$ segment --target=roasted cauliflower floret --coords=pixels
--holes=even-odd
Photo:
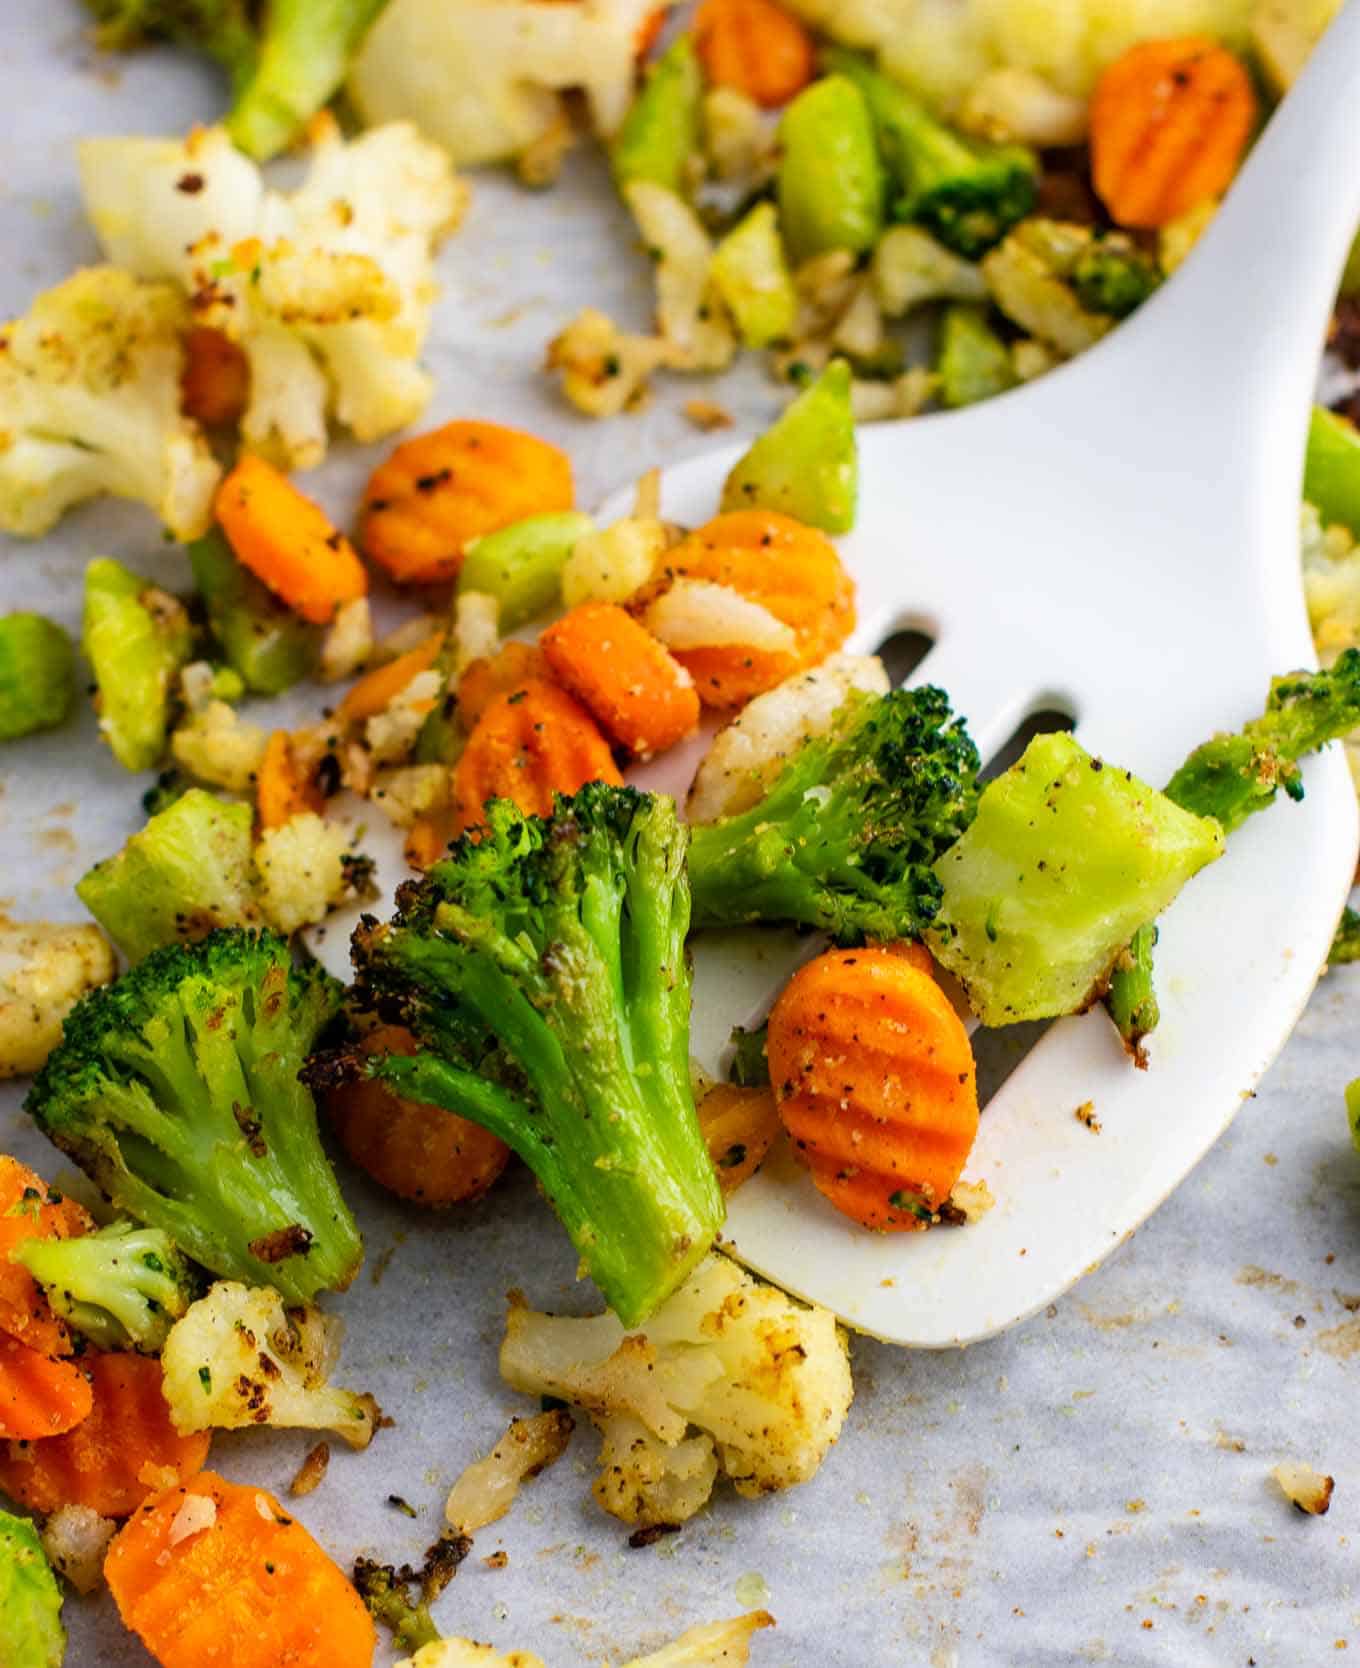
[[[0,915],[0,1079],[37,1072],[60,1039],[64,1019],[81,995],[113,978],[116,968],[113,949],[95,926],[37,922],[12,922]]]
[[[190,299],[195,323],[219,330],[246,352],[251,391],[240,428],[247,447],[290,469],[311,467],[324,456],[328,413],[366,442],[390,433],[420,415],[431,388],[418,363],[436,290],[432,274],[432,247],[461,217],[467,197],[442,152],[405,123],[376,128],[347,143],[329,117],[313,122],[308,174],[300,188],[288,195],[266,188],[256,164],[234,149],[223,128],[196,129],[187,139],[127,138],[86,140],[79,149],[84,204],[108,257],[142,277],[173,280]]]
[[[452,6],[445,0],[390,0],[355,61],[347,90],[366,123],[413,120],[424,133],[444,146],[458,165],[516,158],[550,132],[561,113],[560,90],[578,87],[585,90],[596,130],[608,136],[618,126],[633,96],[636,73],[636,40],[656,0],[583,0],[565,7],[534,0],[467,0]]]
[[[261,904],[267,920],[279,931],[288,935],[305,925],[318,923],[363,881],[364,875],[356,872],[351,833],[346,827],[318,816],[315,812],[303,811],[276,828],[264,830],[255,848],[255,862],[261,886]]]
[[[163,1389],[176,1427],[182,1434],[214,1427],[241,1428],[257,1425],[334,1431],[355,1449],[368,1446],[381,1415],[373,1396],[331,1386],[329,1381],[339,1350],[343,1324],[310,1304],[287,1309],[280,1294],[271,1287],[250,1287],[236,1281],[219,1281],[172,1326],[162,1351]]]
[[[26,316],[0,327],[0,529],[21,536],[41,536],[74,504],[104,493],[146,502],[177,538],[191,539],[206,531],[220,470],[198,425],[181,414],[182,333],[189,325],[189,312],[183,296],[169,283],[144,281],[110,265],[84,269],[39,296]]]
[[[199,711],[194,713],[171,734],[171,752],[175,763],[199,782],[241,793],[252,790],[266,749],[267,735],[262,728],[242,719],[226,701],[212,699]]]
[[[628,1333],[611,1313],[585,1319],[549,1316],[512,1301],[500,1359],[502,1374],[517,1390],[560,1397],[585,1409],[607,1433],[596,1500],[628,1521],[682,1521],[703,1505],[717,1470],[709,1474],[699,1433],[709,1439],[719,1465],[742,1495],[753,1497],[806,1481],[814,1474],[839,1433],[853,1394],[846,1344],[829,1310],[804,1307],[721,1255],[710,1255],[644,1327]]]

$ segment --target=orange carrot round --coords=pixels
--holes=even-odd
[[[44,1355],[67,1355],[72,1347],[69,1329],[53,1312],[38,1283],[22,1265],[9,1261],[9,1253],[27,1238],[72,1238],[90,1231],[95,1224],[81,1205],[50,1190],[37,1174],[12,1156],[0,1154],[0,1329]]]
[[[370,1668],[377,1640],[374,1625],[361,1599],[338,1567],[289,1510],[261,1488],[231,1483],[215,1473],[203,1472],[184,1485],[170,1488],[145,1503],[114,1538],[105,1561],[105,1577],[124,1623],[137,1634],[163,1668]]]
[[[343,723],[352,724],[365,720],[383,711],[417,676],[435,663],[444,641],[444,632],[436,632],[417,647],[368,672],[349,689],[339,705],[338,716]]]
[[[784,989],[771,1012],[767,1040],[771,1077],[781,1119],[818,1189],[844,1214],[872,1229],[907,1230],[925,1227],[947,1199],[961,1173],[977,1131],[978,1115],[974,1062],[966,1030],[938,984],[909,959],[883,948],[827,952],[804,966]]]
[[[47,1356],[5,1333],[0,1334],[0,1438],[30,1441],[40,1438],[55,1438],[79,1425],[91,1412],[92,1396],[89,1379],[68,1360]]]
[[[530,516],[572,509],[575,500],[570,461],[560,449],[530,434],[484,421],[456,421],[400,444],[369,480],[364,495],[361,541],[364,551],[399,583],[430,583],[456,578],[468,542]]]
[[[587,782],[599,780],[617,785],[622,781],[606,741],[593,719],[572,696],[550,682],[532,679],[490,703],[475,727],[453,773],[453,833],[461,832],[480,823],[485,803],[495,797],[510,799],[525,813],[546,816],[551,813],[554,793],[571,795]]]
[[[37,1441],[11,1442],[0,1450],[0,1489],[31,1509],[49,1513],[64,1504],[83,1505],[109,1517],[126,1516],[169,1477],[183,1481],[198,1472],[206,1461],[211,1441],[208,1431],[181,1436],[174,1428],[162,1391],[162,1375],[159,1360],[130,1353],[92,1353],[85,1358],[90,1399],[89,1415],[64,1434],[48,1435]]]
[[[1143,42],[1128,49],[1101,76],[1089,108],[1093,183],[1115,222],[1133,228],[1161,227],[1224,191],[1232,180],[1257,120],[1258,106],[1250,78],[1240,59],[1205,35]]]
[[[435,1106],[398,1097],[385,1083],[371,1079],[342,1085],[329,1093],[326,1105],[342,1147],[353,1161],[383,1187],[405,1199],[433,1207],[469,1202],[482,1196],[503,1172],[510,1155],[506,1145],[484,1128]],[[416,1053],[416,1039],[404,1028],[390,1025],[377,1028],[363,1039],[364,1052],[371,1055]]]
[[[181,406],[185,415],[208,427],[221,427],[237,423],[245,410],[249,397],[250,377],[249,362],[243,350],[223,333],[213,328],[200,326],[190,329],[184,341],[185,361],[181,379]]]
[[[367,576],[354,550],[316,503],[302,494],[284,475],[256,455],[243,455],[218,489],[215,504],[217,519],[237,558],[299,616],[316,624],[328,624],[341,604],[367,593]]]
[[[711,83],[733,87],[764,107],[775,108],[788,102],[813,79],[815,54],[812,38],[799,20],[771,0],[704,0],[694,20],[695,43],[705,75]]]
[[[841,645],[855,624],[854,586],[830,540],[822,533],[774,510],[748,509],[721,514],[691,534],[665,556],[665,573],[631,600],[634,607],[644,606],[675,577],[688,577],[727,586],[762,606],[796,633],[796,648],[786,652],[726,645],[674,651],[675,657],[692,675],[699,698],[706,706],[722,708],[738,705],[780,683],[804,667],[816,665]]]
[[[458,685],[457,700],[459,716],[465,728],[471,730],[494,699],[522,687],[527,680],[551,680],[546,660],[540,648],[512,639],[505,642],[493,657],[476,659],[464,671]]]
[[[780,1124],[773,1093],[769,1088],[716,1083],[703,1096],[697,1108],[699,1124],[723,1194],[730,1195],[754,1174],[766,1157]]]
[[[616,742],[643,759],[665,750],[697,728],[701,707],[690,675],[661,643],[620,607],[607,603],[587,603],[571,610],[543,632],[539,640],[550,669],[569,692],[577,697]]]
[[[270,734],[257,776],[256,788],[259,823],[265,829],[280,827],[296,815],[308,811],[321,814],[326,800],[317,785],[308,779],[298,765],[290,737],[287,731],[275,731]]]

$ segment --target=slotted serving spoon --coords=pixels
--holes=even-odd
[[[936,644],[912,677],[944,686],[987,758],[1027,714],[1055,705],[1071,714],[1084,746],[1161,784],[1196,742],[1259,712],[1272,673],[1315,663],[1299,585],[1299,501],[1307,415],[1331,298],[1360,209],[1360,0],[1352,0],[1262,137],[1209,231],[1172,282],[1095,349],[1034,385],[964,411],[862,430],[860,519],[840,548],[858,587],[859,626],[850,646],[869,652],[902,627],[925,629]],[[1320,972],[1356,864],[1356,797],[1339,747],[1305,765],[1307,800],[1254,817],[1163,918],[1157,970],[1162,1013],[1146,1073],[1132,1069],[1103,1011],[1054,1024],[986,1108],[967,1175],[988,1181],[996,1207],[963,1230],[874,1236],[837,1215],[788,1156],[777,1157],[734,1197],[724,1239],[740,1259],[793,1292],[831,1307],[851,1326],[899,1344],[936,1347],[977,1341],[1039,1310],[1124,1241],[1209,1149],[1283,1045]],[[695,1055],[715,1070],[731,1025],[762,1014],[807,943],[749,932],[696,943]],[[738,446],[665,472],[664,513],[692,525],[711,516]],[[646,783],[683,794],[693,758],[659,761]],[[1096,1135],[1073,1116],[1089,1100],[1102,1128]]]

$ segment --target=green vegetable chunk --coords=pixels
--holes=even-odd
[[[1315,506],[1326,524],[1339,522],[1360,539],[1360,431],[1349,421],[1321,407],[1315,407],[1311,418],[1306,455],[1303,497]]]
[[[940,378],[940,396],[946,406],[958,408],[989,398],[1014,386],[1017,379],[1006,345],[988,323],[985,312],[980,308],[955,304],[946,310],[941,329],[940,351],[936,369]]]
[[[210,630],[230,666],[251,693],[277,695],[315,672],[322,633],[283,605],[255,576],[243,567],[220,532],[216,529],[186,547],[197,588],[204,602]]]
[[[222,1277],[275,1288],[289,1304],[311,1301],[319,1291],[346,1287],[362,1263],[362,1241],[319,1140],[315,1104],[298,1076],[320,1033],[340,1011],[341,986],[316,963],[294,966],[287,941],[273,933],[219,929],[197,944],[159,949],[123,977],[80,1001],[65,1022],[63,1038],[32,1086],[25,1106],[49,1138],[91,1176],[119,1211],[166,1234],[199,1264]]]
[[[156,766],[166,749],[176,675],[191,656],[194,638],[186,613],[176,600],[110,558],[91,561],[86,570],[82,638],[83,651],[93,667],[101,729],[120,765],[137,772]]]
[[[1155,263],[1124,235],[1112,233],[1103,235],[1097,234],[1076,259],[1069,280],[1081,306],[1089,312],[1121,318],[1126,317],[1151,296],[1160,283],[1160,273]]]
[[[1345,1090],[1345,1102],[1353,1145],[1360,1151],[1360,1077],[1349,1083]]]
[[[684,196],[689,157],[699,149],[702,79],[691,36],[682,34],[656,62],[626,114],[610,150],[613,173],[619,189],[637,180],[649,181]]]
[[[499,625],[502,632],[509,632],[550,609],[560,600],[560,573],[578,540],[593,529],[593,521],[584,513],[569,511],[535,515],[478,538],[467,547],[457,586],[461,593],[475,592],[493,595],[499,604]]]
[[[798,297],[780,239],[777,212],[771,201],[759,202],[716,247],[710,269],[710,277],[733,318],[744,347],[758,350],[792,338],[798,313]]]
[[[863,54],[836,47],[823,54],[828,67],[860,89],[870,111],[881,155],[897,192],[892,212],[895,219],[920,223],[950,249],[972,260],[982,255],[1034,207],[1039,169],[1034,153],[1018,145],[997,146],[970,139],[944,126],[901,85],[876,69]]]
[[[757,506],[777,510],[832,534],[849,531],[855,522],[858,488],[858,458],[851,399],[851,374],[847,364],[833,360],[816,382],[799,394],[764,435],[759,437],[736,463],[724,483],[721,506],[726,511]]]
[[[1272,805],[1279,790],[1298,802],[1304,795],[1298,760],[1360,726],[1360,649],[1345,650],[1331,668],[1314,673],[1300,672],[1274,678],[1263,714],[1247,723],[1241,732],[1221,734],[1196,748],[1166,786],[1166,797],[1189,812],[1216,819],[1226,835],[1235,831],[1249,816]],[[1155,932],[1147,928],[1135,938],[1113,973],[1107,1004],[1130,1054],[1140,1065],[1145,1063],[1142,1043],[1158,1024],[1159,1014],[1152,983]]]
[[[931,685],[879,696],[855,695],[839,710],[830,731],[802,742],[762,798],[747,811],[691,829],[690,870],[696,927],[765,922],[793,923],[827,931],[844,944],[918,936],[940,908],[941,886],[931,866],[970,823],[976,803],[977,752],[960,719],[952,717],[947,695]]]
[[[1360,960],[1360,913],[1348,906],[1344,911],[1328,955],[1328,963],[1332,966],[1346,965]]]
[[[1223,832],[1213,820],[1190,814],[1142,781],[1089,755],[1069,734],[1036,736],[1017,763],[983,790],[973,825],[934,865],[944,891],[940,914],[927,935],[935,955],[964,984],[974,1011],[989,1026],[1080,1012],[1101,994],[1115,963],[1136,930],[1161,912],[1199,869],[1222,854]]]
[[[781,157],[777,180],[779,218],[786,247],[795,263],[832,249],[864,254],[874,247],[882,230],[884,182],[868,106],[853,82],[835,74],[812,83],[787,106],[780,124]]]
[[[231,82],[233,102],[226,124],[235,144],[257,160],[265,160],[286,148],[339,88],[364,37],[387,0],[271,0],[261,7],[246,0],[85,0],[100,25],[96,36],[103,47],[133,47],[146,38],[163,38],[205,53],[222,67]]]
[[[215,927],[251,924],[259,918],[251,839],[253,817],[250,805],[221,800],[199,788],[190,788],[152,818],[116,855],[97,864],[77,883],[76,894],[130,962],[137,962],[161,945],[199,938]]]
[[[33,1523],[0,1510],[0,1663],[6,1668],[60,1668],[66,1654],[66,1633],[60,1618],[62,1600],[57,1581],[44,1552]]]
[[[183,1256],[165,1232],[122,1221],[86,1235],[65,1239],[29,1238],[12,1252],[12,1260],[23,1265],[44,1289],[52,1308],[99,1349],[159,1354],[172,1324],[183,1315],[198,1294],[198,1284]]]
[[[595,782],[557,803],[551,819],[525,818],[508,800],[491,801],[479,839],[461,838],[447,857],[401,891],[399,912],[389,925],[360,928],[353,946],[363,999],[400,1014],[424,1045],[414,1057],[354,1060],[353,1069],[379,1077],[400,1094],[446,1108],[485,1126],[512,1147],[532,1169],[605,1298],[627,1327],[641,1323],[680,1285],[705,1253],[723,1219],[722,1201],[695,1114],[689,1074],[690,975],[684,946],[690,919],[685,830],[670,799]]]
[[[36,613],[18,612],[0,617],[0,741],[11,740],[61,724],[69,712],[74,696],[74,651],[68,635],[57,624]]]

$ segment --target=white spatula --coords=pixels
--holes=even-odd
[[[1028,713],[1055,705],[1071,713],[1084,746],[1161,783],[1196,742],[1259,712],[1272,673],[1314,663],[1298,580],[1301,461],[1312,386],[1337,275],[1360,212],[1360,0],[1352,0],[1266,132],[1200,246],[1164,290],[1095,350],[1035,385],[965,411],[861,432],[861,513],[841,552],[859,587],[859,627],[851,646],[870,651],[897,628],[921,627],[936,641],[914,678],[944,686],[987,757]],[[775,1160],[734,1198],[725,1237],[739,1258],[794,1292],[832,1307],[851,1326],[905,1345],[942,1346],[978,1340],[1040,1309],[1120,1244],[1204,1155],[1285,1042],[1321,968],[1356,863],[1356,798],[1339,748],[1307,764],[1305,805],[1279,804],[1234,835],[1226,857],[1195,880],[1163,920],[1157,975],[1163,1016],[1146,1073],[1132,1069],[1102,1011],[1054,1025],[987,1107],[967,1175],[987,1180],[997,1204],[966,1228],[878,1237],[837,1216],[788,1157]],[[762,1013],[802,950],[781,936],[745,933],[697,947],[695,1053],[712,1069],[732,1024]],[[712,514],[737,447],[666,472],[664,513],[692,525]],[[647,783],[684,792],[683,769],[662,761]],[[1096,1134],[1073,1114],[1089,1100],[1102,1129]]]

